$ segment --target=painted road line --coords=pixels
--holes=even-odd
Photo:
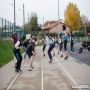
[[[9,86],[8,86],[6,90],[9,90],[13,84],[14,82],[17,78],[19,74],[20,73],[18,73],[11,82]]]
[[[64,65],[61,65],[59,61],[58,62],[57,58],[54,57],[55,60],[58,64],[64,71],[68,76],[74,84],[74,86],[77,86],[77,84],[73,78],[72,77],[63,66]],[[81,90],[81,88],[78,89]]]
[[[43,85],[44,82],[43,75],[44,77],[43,72],[43,64],[42,53],[41,54],[41,90],[44,90],[44,85],[43,87],[44,83]],[[39,56],[38,52],[37,55]],[[42,52],[42,51],[41,50],[41,52]]]
[[[9,90],[15,81],[19,75],[21,73],[17,73],[16,75],[9,85],[6,90]],[[23,69],[27,63],[29,61],[26,61],[26,62],[21,69]]]
[[[41,78],[42,86],[41,84],[42,90],[44,90],[44,86],[43,85],[44,81],[43,76],[43,64],[42,53],[41,54]]]

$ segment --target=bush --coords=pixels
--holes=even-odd
[[[83,32],[76,32],[74,33],[76,37],[85,37],[85,33]]]
[[[53,37],[55,37],[59,34],[55,33],[51,33],[49,34]]]

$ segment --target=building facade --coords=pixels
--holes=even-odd
[[[51,33],[55,33],[60,34],[58,33],[62,32],[63,29],[62,28],[63,25],[67,26],[66,27],[67,32],[71,31],[70,30],[68,26],[63,23],[59,21],[47,21],[43,26],[42,28],[44,32]]]

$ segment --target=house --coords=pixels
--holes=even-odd
[[[69,32],[70,31],[68,26],[63,23],[59,21],[47,21],[43,26],[42,28],[44,32],[51,33],[58,33],[59,34],[63,29],[62,30],[62,25],[65,25],[66,26],[66,30]]]

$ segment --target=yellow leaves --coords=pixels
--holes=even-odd
[[[70,3],[69,3],[65,11],[64,15],[65,21],[65,25],[66,23],[69,27],[70,25],[71,30],[74,31],[81,29],[80,28],[80,11],[78,9],[76,4]]]

